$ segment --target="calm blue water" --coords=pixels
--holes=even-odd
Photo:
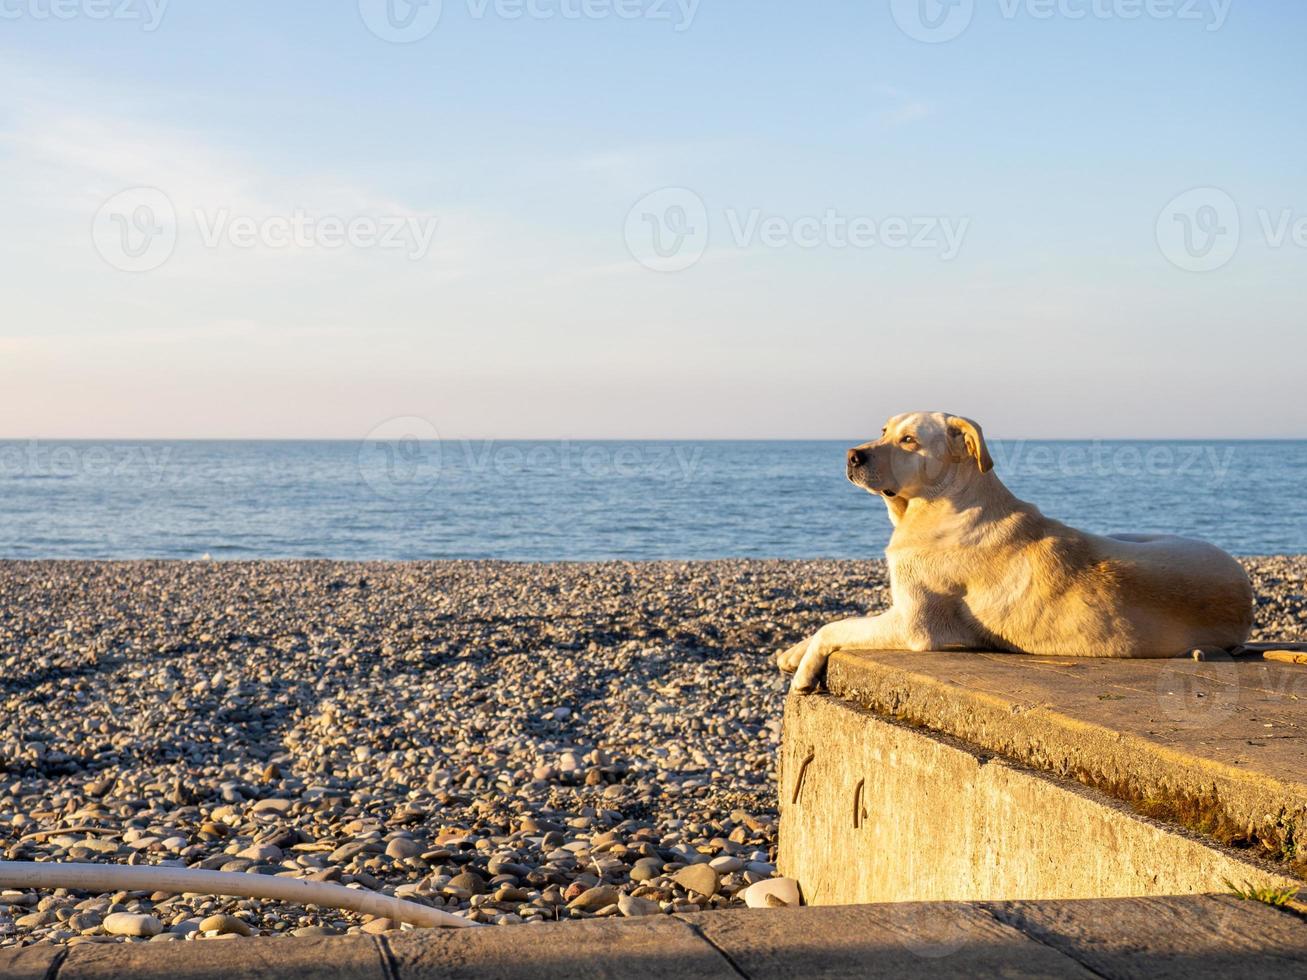
[[[0,558],[273,558],[413,559],[476,558],[559,560],[748,557],[866,557],[880,554],[890,531],[883,505],[843,480],[844,442],[444,442],[27,442],[0,442]],[[1037,503],[1045,513],[1091,531],[1162,531],[1203,537],[1239,554],[1307,553],[1307,442],[1024,442],[992,445],[999,473],[1018,495]]]

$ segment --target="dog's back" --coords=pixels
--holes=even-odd
[[[1173,536],[1147,535],[1096,536],[1047,518],[1035,506],[1019,501],[1002,519],[988,523],[985,531],[942,545],[939,540],[889,548],[891,573],[908,592],[942,598],[933,616],[938,624],[951,601],[968,625],[958,632],[976,647],[1045,655],[1126,658],[1176,657],[1198,647],[1230,649],[1246,641],[1252,624],[1253,592],[1244,568],[1224,552],[1206,543]]]
[[[1131,652],[1119,655],[1139,657],[1169,657],[1200,646],[1231,649],[1245,642],[1252,628],[1254,596],[1251,583],[1243,567],[1227,553],[1206,542],[1169,535],[1116,535],[1108,537],[1085,535],[1105,572],[1113,579],[1120,601],[1129,604],[1140,627]]]

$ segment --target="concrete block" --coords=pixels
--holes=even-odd
[[[1227,881],[1300,885],[1271,865],[1207,843],[1184,831],[1148,819],[1082,785],[1019,767],[952,740],[885,720],[834,696],[791,697],[786,706],[780,778],[779,869],[799,881],[808,904],[827,905],[908,901],[963,901],[1090,898],[1220,892]]]
[[[977,653],[843,652],[833,656],[827,678],[833,696],[881,715],[939,732],[1034,769],[1090,785],[1159,819],[1188,827],[1222,842],[1283,858],[1290,874],[1307,877],[1307,864],[1297,857],[1295,841],[1307,837],[1307,765],[1301,747],[1307,728],[1307,668],[1262,660],[1258,655],[1226,661],[1120,661]]]

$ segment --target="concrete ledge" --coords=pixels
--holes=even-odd
[[[988,907],[992,915],[1031,938],[1061,952],[1102,977],[1147,977],[1151,980],[1183,980],[1199,977],[1293,976],[1305,971],[1302,937],[1307,925],[1294,914],[1277,912],[1264,905],[1228,897],[1211,897],[1199,900],[1151,899],[1106,900],[1070,903],[1004,903]]]
[[[671,918],[593,920],[540,927],[525,926],[449,932],[431,930],[372,938],[272,939],[94,945],[0,951],[0,976],[52,980],[204,980],[237,976],[254,980],[449,980],[474,977],[507,980],[629,976],[762,980],[814,976],[848,978],[881,975],[930,978],[1009,977],[1132,977],[1221,978],[1243,975],[1289,976],[1307,967],[1307,924],[1292,914],[1257,903],[1214,897],[991,904],[918,904],[714,912]]]
[[[52,976],[55,969],[65,956],[67,951],[59,947],[31,947],[16,950],[12,949],[0,950],[0,975],[10,980],[44,980],[48,976]]]
[[[1092,898],[1214,893],[1232,882],[1301,887],[1268,862],[1260,862],[1143,816],[1085,786],[1015,765],[949,738],[881,718],[853,704],[827,696],[791,697],[786,704],[781,769],[779,869],[797,880],[809,905],[831,905],[902,901],[987,901]]]
[[[862,978],[872,976],[951,978],[992,977],[1092,977],[1074,959],[995,919],[984,907],[959,904],[904,904],[714,913],[686,917],[727,958],[740,976],[765,980],[800,977]]]
[[[411,933],[387,939],[395,977],[417,980],[444,980],[455,977],[546,980],[568,980],[579,975],[619,978],[640,974],[702,980],[727,980],[733,976],[729,963],[691,926],[675,918],[662,916],[630,920],[592,920],[547,926]]]
[[[302,977],[314,980],[350,980],[383,976],[385,961],[381,945],[374,937],[351,936],[313,939],[228,940],[193,942],[84,944],[68,948],[55,973],[47,974],[47,980],[57,976],[65,980],[127,980],[132,977],[155,977],[176,980],[196,980],[213,977],[236,977],[247,978]],[[4,974],[4,961],[0,957],[0,975]]]
[[[1081,660],[993,654],[846,652],[832,658],[827,680],[832,696],[881,715],[941,733],[1040,771],[1092,786],[1146,814],[1284,862],[1285,870],[1300,877],[1307,871],[1307,850],[1299,857],[1295,845],[1307,832],[1307,667],[1247,658],[1226,662]]]

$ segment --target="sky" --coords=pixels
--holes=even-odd
[[[875,434],[890,414],[936,408],[974,417],[998,438],[1307,438],[1307,62],[1307,4],[1242,0],[690,0],[223,0],[0,0],[0,438],[357,438],[400,430],[449,438],[851,438]]]

